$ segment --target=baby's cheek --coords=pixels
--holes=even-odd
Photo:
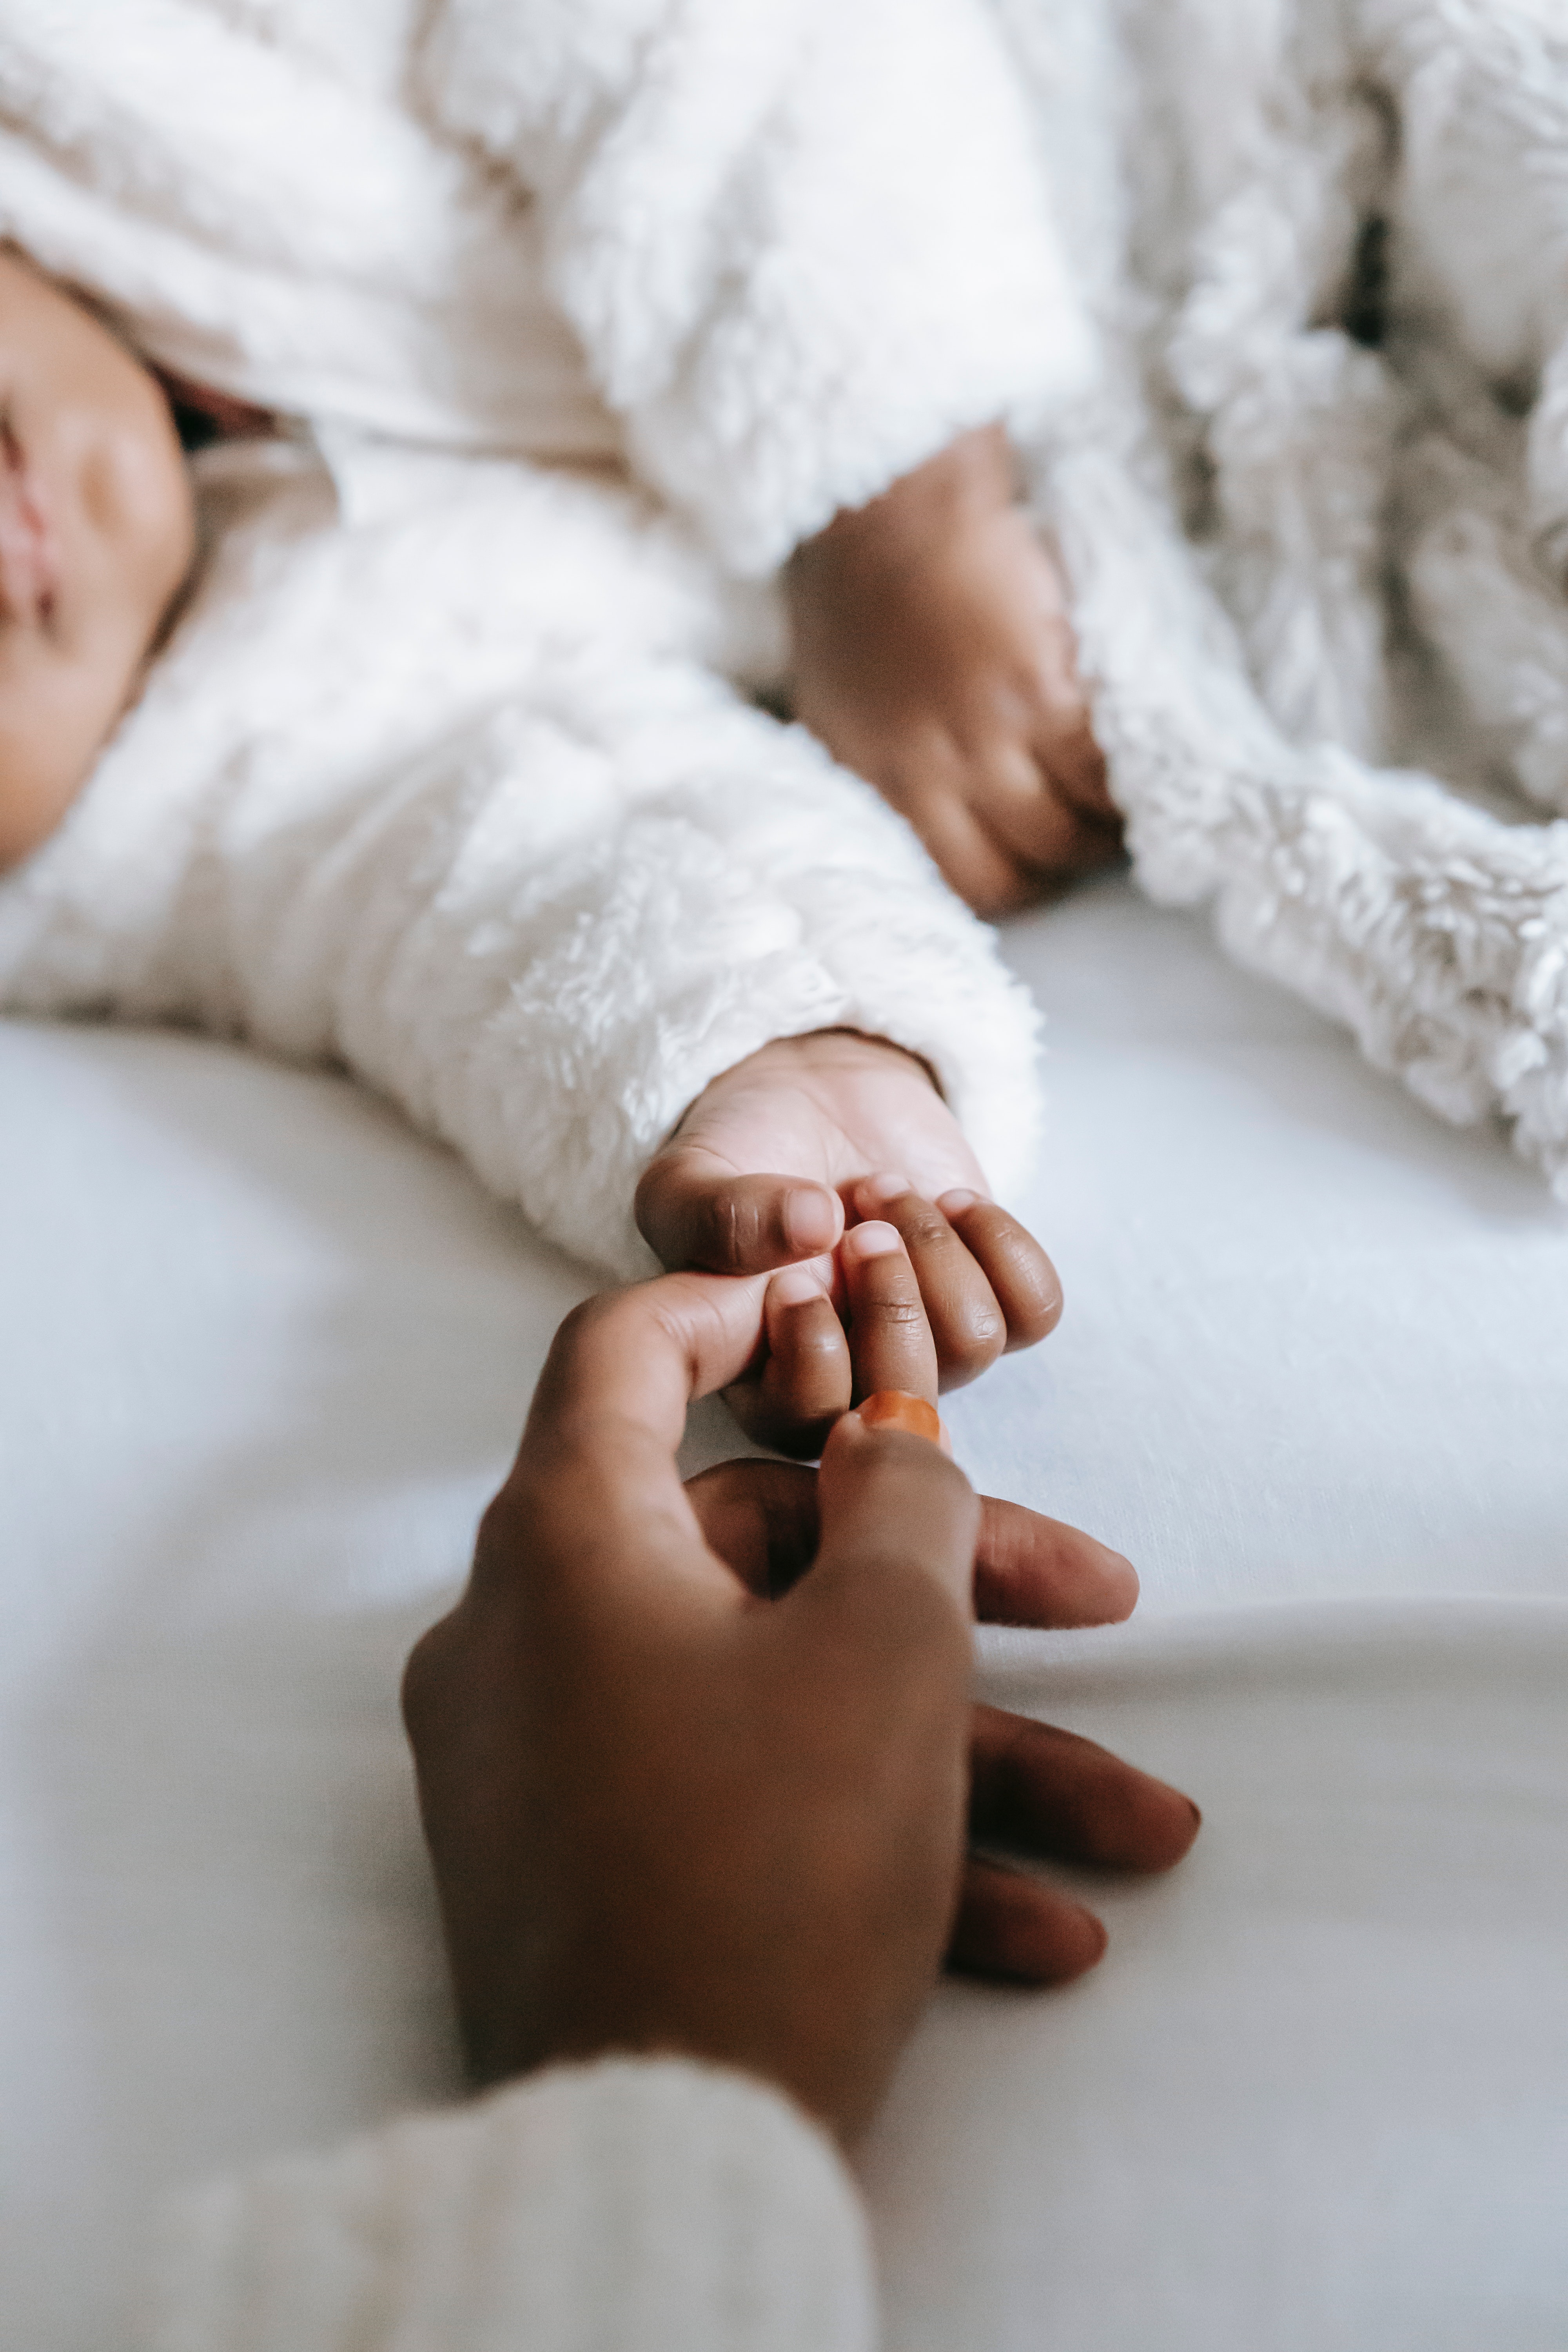
[[[58,827],[90,775],[120,710],[120,697],[114,683],[74,664],[61,664],[43,647],[29,646],[0,674],[0,868],[14,866],[43,845]]]

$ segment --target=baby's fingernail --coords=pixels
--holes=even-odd
[[[867,1399],[856,1409],[865,1426],[901,1430],[942,1446],[945,1433],[936,1408],[925,1399],[911,1392],[881,1390]]]
[[[800,1255],[815,1255],[832,1246],[837,1236],[839,1216],[836,1200],[820,1187],[801,1187],[789,1191],[784,1197],[782,1220],[787,1244]]]
[[[936,1205],[946,1214],[959,1214],[976,1203],[980,1196],[972,1190],[962,1188],[955,1188],[940,1194]]]
[[[907,1193],[912,1189],[908,1179],[898,1172],[882,1172],[864,1178],[857,1188],[857,1200],[868,1202],[874,1206],[883,1206],[891,1201]]]
[[[871,1221],[854,1227],[846,1234],[842,1246],[845,1255],[852,1258],[863,1260],[899,1251],[902,1248],[901,1239],[896,1228],[886,1222]]]
[[[792,1307],[816,1301],[826,1295],[822,1284],[811,1268],[801,1265],[784,1269],[774,1276],[769,1286],[769,1303],[781,1307]]]

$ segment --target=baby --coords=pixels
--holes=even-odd
[[[0,124],[0,343],[9,421],[0,536],[7,641],[0,688],[0,1007],[180,1020],[349,1066],[456,1148],[552,1241],[620,1276],[663,1263],[741,1272],[799,1265],[794,1307],[819,1298],[847,1220],[888,1223],[911,1247],[948,1382],[1042,1335],[1058,1308],[1048,1261],[990,1197],[1022,1171],[1037,1116],[1033,1008],[963,905],[998,912],[1114,853],[1119,839],[1053,564],[1016,502],[1007,429],[1082,392],[1087,354],[1014,66],[984,0],[933,0],[913,25],[859,0],[827,44],[808,0],[775,0],[736,23],[664,3],[447,0],[423,13],[268,7],[264,33],[211,0],[156,18],[100,0],[72,18],[27,0],[0,24],[0,77],[28,96]],[[774,1331],[743,1405],[757,1427],[810,1444],[847,1401]],[[184,465],[167,385],[216,438]],[[884,89],[874,121],[838,99],[872,65]]]
[[[797,703],[818,735],[904,811],[953,883],[978,904],[1012,905],[1113,849],[1116,828],[1084,710],[1055,570],[1015,506],[1005,436],[970,432],[860,510],[843,513],[796,551],[785,575]],[[709,1080],[646,1167],[637,1191],[637,1222],[664,1263],[741,1273],[804,1261],[769,1302],[769,1347],[732,1399],[752,1432],[793,1449],[815,1450],[852,1398],[819,1312],[840,1281],[832,1258],[848,1219],[901,1236],[917,1268],[944,1384],[971,1379],[1005,1347],[1032,1344],[1060,1310],[1055,1276],[1038,1245],[987,1197],[982,1172],[922,1059],[900,1045],[839,1024],[772,1040]],[[116,725],[142,691],[197,573],[198,488],[184,444],[244,443],[251,458],[288,429],[257,407],[153,371],[90,304],[13,251],[0,253],[0,867],[22,868],[62,826]]]
[[[17,862],[52,833],[76,795],[135,688],[195,559],[195,506],[169,404],[152,375],[104,326],[13,254],[0,256],[0,868]]]
[[[868,778],[912,824],[952,886],[981,913],[1001,913],[1116,854],[1121,832],[1075,667],[1060,580],[1045,547],[1017,507],[1005,435],[994,427],[973,431],[798,547],[784,572],[795,711],[838,760]],[[220,394],[153,375],[99,316],[12,251],[0,251],[0,344],[5,398],[0,415],[0,593],[6,630],[0,688],[0,867],[15,865],[55,829],[137,688],[196,559],[195,497],[181,451],[176,411],[190,439],[267,432],[267,414]]]

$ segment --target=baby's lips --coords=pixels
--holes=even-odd
[[[951,1439],[936,1410],[927,1400],[910,1392],[881,1390],[867,1399],[856,1410],[865,1426],[901,1430],[933,1443],[951,1457],[952,1453]]]

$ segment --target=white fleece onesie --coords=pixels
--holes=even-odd
[[[61,832],[0,888],[0,1004],[197,1022],[291,1055],[339,1056],[447,1139],[558,1244],[614,1272],[647,1270],[629,1202],[645,1160],[704,1084],[772,1037],[844,1024],[889,1037],[928,1059],[996,1183],[1016,1175],[1035,1128],[1032,1011],[900,822],[803,735],[749,708],[735,688],[772,661],[763,573],[831,516],[988,416],[1037,417],[1082,378],[1086,359],[1021,105],[983,0],[784,0],[738,11],[716,0],[452,0],[430,11],[285,0],[22,0],[0,21],[0,233],[108,302],[138,346],[165,365],[306,421],[313,442],[204,462],[213,551],[193,605]],[[968,128],[952,189],[930,173],[931,143],[951,116]]]

